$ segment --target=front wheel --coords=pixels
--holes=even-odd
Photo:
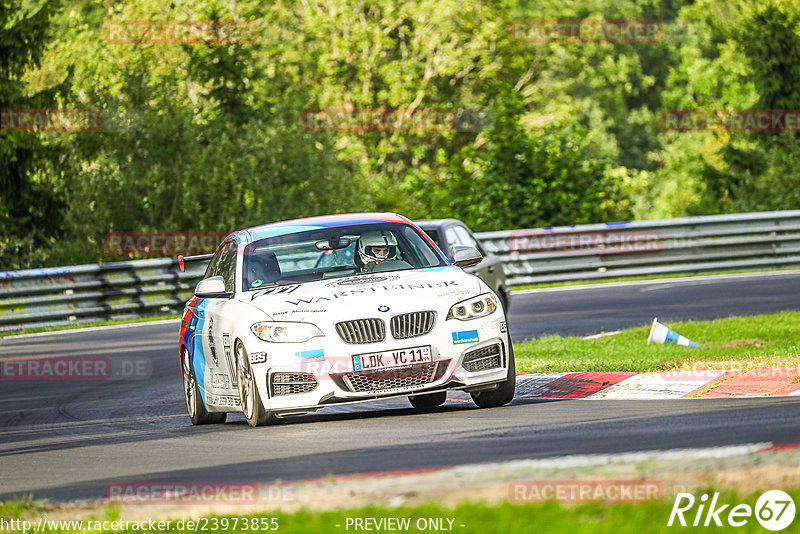
[[[193,425],[225,423],[227,415],[227,412],[208,412],[204,403],[200,395],[199,389],[189,353],[187,348],[183,347],[181,351],[184,391],[187,408]]]
[[[238,341],[236,345],[236,367],[240,400],[244,415],[249,425],[253,427],[266,425],[275,422],[276,418],[273,414],[265,409],[261,400],[255,381],[251,363],[242,342]]]
[[[421,409],[438,407],[446,401],[447,391],[433,393],[411,396],[410,395],[409,400],[413,407],[417,409]]]
[[[515,361],[514,359],[513,346],[509,344],[509,357],[507,377],[495,390],[471,393],[472,400],[481,408],[487,408],[498,407],[508,403],[513,399],[515,393],[516,381]]]
[[[503,312],[507,315],[509,310],[510,304],[510,297],[507,292],[501,289],[498,289],[497,293],[496,293],[500,301]]]

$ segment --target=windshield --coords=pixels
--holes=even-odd
[[[243,266],[243,291],[255,290],[268,285],[292,284],[371,272],[384,272],[440,266],[447,264],[424,237],[410,225],[394,223],[373,224],[335,227],[281,235],[254,241],[245,248]]]

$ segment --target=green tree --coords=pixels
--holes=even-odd
[[[665,101],[667,109],[738,110],[797,110],[800,106],[800,89],[796,86],[800,75],[800,7],[795,3],[770,0],[727,2],[705,0],[682,10],[679,21],[683,37],[680,49],[680,62],[672,69],[665,93]],[[741,133],[720,131],[707,133],[662,134],[664,149],[656,156],[664,165],[656,174],[651,190],[654,205],[654,214],[668,216],[796,208],[800,200],[800,189],[796,174],[800,158],[798,133]]]
[[[27,255],[29,264],[77,262],[105,259],[101,240],[108,231],[225,230],[287,218],[342,211],[394,210],[413,217],[457,216],[483,230],[737,210],[794,207],[799,199],[793,171],[800,162],[796,135],[704,133],[677,134],[659,131],[661,109],[747,109],[758,107],[796,108],[798,8],[789,2],[698,0],[597,0],[592,2],[552,0],[324,0],[292,1],[142,0],[101,4],[87,0],[76,0],[52,17],[53,44],[42,50],[39,70],[28,68],[18,95],[44,94],[74,67],[71,92],[56,103],[102,110],[106,120],[103,132],[15,137],[36,144],[39,159],[26,168],[28,189],[18,186],[13,194],[36,190],[64,200],[63,216],[42,217],[35,230],[51,240],[60,226],[64,237]],[[656,19],[664,23],[664,39],[653,43],[569,42],[529,43],[513,38],[508,24],[514,19]],[[257,36],[243,42],[113,44],[104,33],[104,24],[143,21],[182,22],[199,20],[248,22]],[[303,119],[307,110],[375,110],[449,110],[458,117],[453,126],[442,131],[314,131]],[[43,210],[49,203],[37,199],[27,203]],[[29,211],[14,217],[28,224]],[[3,195],[4,217],[11,205]],[[5,245],[24,241],[5,238]]]
[[[38,67],[41,61],[46,43],[50,40],[50,22],[59,4],[53,1],[43,2],[36,11],[31,12],[23,8],[20,2],[12,0],[1,0],[0,5],[0,111],[3,123],[0,129],[0,220],[0,269],[28,267],[37,255],[41,259],[41,248],[49,246],[60,233],[65,202],[52,191],[51,183],[59,178],[60,145],[53,139],[40,132],[20,131],[8,111],[53,108],[68,89],[67,80],[55,86],[31,94],[23,80],[26,71]]]
[[[460,158],[454,158],[458,179],[450,194],[455,200],[461,217],[480,230],[503,228],[527,228],[626,219],[630,214],[629,203],[617,182],[617,175],[606,158],[595,153],[585,131],[575,123],[548,127],[542,130],[526,131],[521,121],[524,110],[517,94],[511,93],[498,100],[493,111],[494,123],[486,133],[486,143],[481,151],[465,149]]]
[[[796,208],[800,202],[800,182],[796,174],[800,158],[800,136],[795,131],[775,134],[733,134],[721,151],[723,168],[709,167],[708,180],[713,196],[727,200],[729,207],[736,211],[752,211]],[[746,58],[758,98],[755,107],[764,110],[800,110],[800,36],[800,5],[782,2],[767,1],[742,5],[739,23],[730,28],[721,28],[721,33],[738,46]]]
[[[92,6],[89,14],[71,14],[61,21],[64,39],[50,57],[55,65],[62,65],[78,51],[74,97],[79,106],[103,109],[108,120],[103,132],[74,137],[68,161],[73,171],[64,186],[71,200],[65,223],[70,240],[51,255],[51,262],[78,262],[104,259],[103,235],[112,231],[226,231],[288,218],[359,209],[363,188],[354,184],[353,165],[336,157],[332,138],[303,130],[300,117],[304,102],[285,76],[269,76],[270,39],[268,30],[245,42],[212,39],[201,43],[160,43],[117,44],[103,38],[103,17],[97,17]],[[206,5],[163,5],[157,1],[120,4],[102,10],[106,21],[188,21],[252,22],[258,32],[264,23],[253,11],[257,3],[243,4],[234,12],[213,3]]]

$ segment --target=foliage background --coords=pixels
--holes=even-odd
[[[389,210],[414,218],[459,217],[478,231],[646,218],[796,208],[799,200],[800,141],[797,134],[671,133],[660,130],[659,115],[669,109],[800,109],[800,4],[781,0],[655,0],[515,1],[431,0],[172,1],[0,0],[0,109],[53,107],[102,109],[106,119],[101,132],[55,133],[0,131],[0,270],[111,260],[102,248],[103,236],[110,231],[229,230],[283,219],[335,212]],[[664,23],[664,39],[654,43],[526,43],[513,40],[508,24],[515,19],[589,19],[656,19]],[[313,132],[302,127],[304,109],[450,108],[459,114],[454,129],[443,132]],[[117,44],[105,38],[106,22],[219,20],[251,23],[257,38],[245,43]]]

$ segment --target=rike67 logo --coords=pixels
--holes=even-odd
[[[698,500],[690,493],[678,493],[668,520],[667,526],[679,525],[684,526],[722,526],[726,524],[733,527],[740,527],[745,525],[754,517],[761,526],[772,531],[780,531],[791,525],[795,517],[796,511],[794,500],[786,493],[779,490],[771,490],[762,494],[757,501],[754,508],[747,504],[723,504],[719,502],[719,493],[714,493],[709,502],[709,494],[702,494]]]

